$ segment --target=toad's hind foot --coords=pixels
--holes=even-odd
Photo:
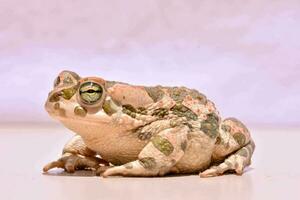
[[[87,157],[80,155],[76,155],[69,153],[65,153],[61,158],[56,161],[51,162],[44,166],[43,171],[46,172],[53,168],[60,168],[65,169],[67,172],[72,173],[76,171],[74,170],[87,169],[96,169],[101,165],[99,164],[108,165],[108,162],[97,157]]]
[[[228,171],[233,171],[237,174],[240,175],[242,174],[245,167],[251,164],[251,157],[254,151],[255,147],[255,143],[251,140],[249,144],[237,151],[231,155],[222,163],[216,166],[212,166],[212,167],[200,173],[200,177],[212,177],[220,175]]]

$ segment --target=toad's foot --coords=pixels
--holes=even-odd
[[[45,166],[44,165],[43,171],[46,172],[53,168],[62,168],[66,170],[67,172],[72,173],[76,171],[74,170],[85,169],[96,169],[101,166],[100,165],[100,164],[104,165],[108,165],[110,164],[106,161],[97,157],[88,157],[80,155],[76,155],[69,153],[65,153],[61,158],[56,161],[51,162]]]
[[[251,140],[249,144],[239,150],[231,155],[222,163],[217,166],[213,166],[210,168],[200,173],[200,177],[212,177],[220,175],[224,174],[223,173],[231,170],[236,172],[237,175],[242,175],[243,171],[245,167],[251,164],[251,157],[255,148],[255,143]]]
[[[97,176],[101,176],[106,170],[111,168],[115,166],[103,165],[105,166],[101,166],[96,169],[96,174]]]

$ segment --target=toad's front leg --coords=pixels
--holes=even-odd
[[[139,159],[120,166],[116,166],[108,169],[103,173],[103,177],[115,175],[132,176],[161,176],[166,174],[170,172],[172,168],[182,157],[186,148],[187,140],[188,127],[184,126],[180,127],[166,129],[162,131],[157,135],[152,137],[151,142],[148,143],[141,152],[138,157]]]
[[[99,164],[108,165],[110,164],[106,161],[97,157],[95,152],[91,150],[87,147],[82,139],[79,135],[76,135],[66,144],[63,150],[62,156],[56,161],[51,162],[44,166],[43,171],[46,172],[51,169],[56,167],[65,169],[67,172],[72,173],[76,170],[81,169],[96,169],[101,166]]]

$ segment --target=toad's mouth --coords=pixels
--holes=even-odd
[[[110,116],[109,116],[104,112],[98,112],[95,114],[90,114],[88,113],[83,116],[68,113],[67,111],[62,108],[58,108],[54,109],[46,109],[49,115],[53,118],[58,121],[65,122],[69,122],[81,124],[100,124],[98,123],[105,124],[103,123],[108,124],[112,122],[112,120]]]

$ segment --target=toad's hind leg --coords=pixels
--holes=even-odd
[[[106,170],[103,174],[103,178],[104,177],[115,175],[132,176],[161,176],[166,174],[170,172],[171,168],[181,159],[184,154],[185,149],[187,144],[187,139],[188,127],[184,126],[185,127],[179,127],[166,129],[162,131],[158,134],[152,137],[150,142],[148,143],[140,153],[137,160],[128,163],[120,166],[116,166]]]
[[[216,146],[213,155],[213,161],[216,163],[220,163],[219,165],[215,165],[201,173],[200,174],[201,177],[210,177],[220,175],[229,170],[234,171],[239,175],[242,174],[245,167],[251,164],[251,158],[255,148],[255,144],[251,138],[248,129],[238,120],[234,118],[229,118],[224,120],[221,124],[219,131],[220,133],[217,139]]]

